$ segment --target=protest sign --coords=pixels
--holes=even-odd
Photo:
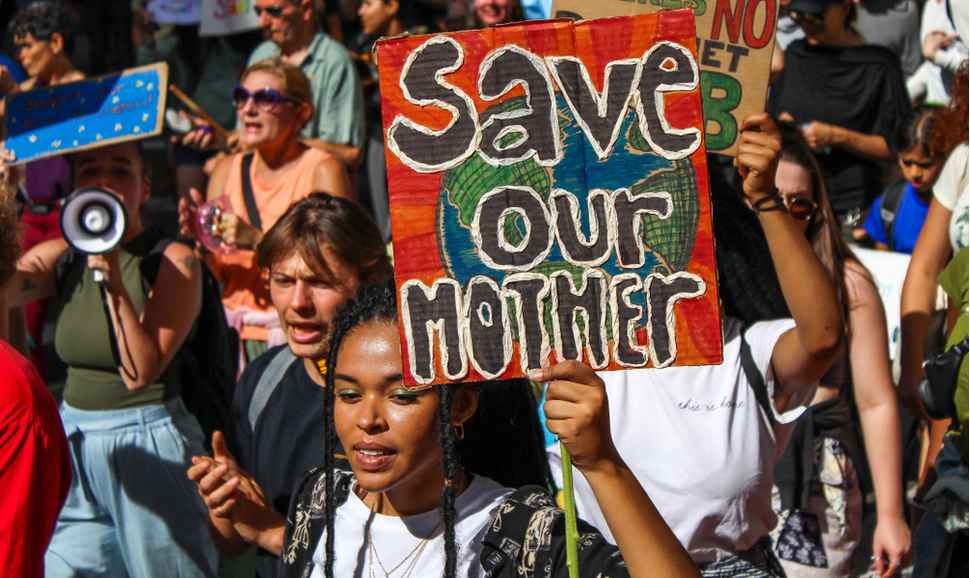
[[[552,14],[558,17],[595,18],[652,12],[674,8],[693,8],[696,18],[697,44],[701,74],[701,87],[705,121],[706,145],[709,151],[733,156],[737,149],[738,126],[747,115],[764,111],[780,3],[775,0],[553,0]]]
[[[161,134],[168,75],[168,64],[160,63],[117,73],[15,94],[8,97],[5,148],[14,153],[18,164],[39,158],[63,154]]]
[[[684,10],[575,23],[567,19],[511,25],[486,30],[382,40],[377,47],[381,89],[406,385],[515,377],[558,360],[578,359],[599,370],[721,363],[722,347],[693,14]]]
[[[233,34],[239,32],[258,29],[259,19],[254,10],[256,0],[202,0],[202,10],[199,36],[221,36]]]

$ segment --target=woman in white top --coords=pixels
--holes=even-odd
[[[750,116],[742,123],[736,164],[743,178],[744,195],[756,210],[753,214],[731,189],[712,180],[713,225],[717,252],[719,293],[726,315],[723,322],[724,360],[720,366],[643,369],[602,374],[611,406],[611,427],[618,452],[656,504],[658,509],[705,576],[783,576],[766,538],[776,519],[770,507],[773,465],[786,444],[794,422],[811,400],[816,384],[836,355],[844,330],[841,309],[829,277],[779,195],[774,180],[781,148],[779,132],[767,113]],[[607,503],[597,499],[580,476],[576,476],[579,515],[598,526]],[[558,464],[557,449],[550,448],[554,470]],[[761,394],[752,381],[762,381]],[[794,319],[762,321],[784,316]],[[746,344],[751,355],[741,353]]]

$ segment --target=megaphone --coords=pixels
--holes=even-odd
[[[117,196],[102,188],[91,187],[74,191],[64,202],[60,216],[60,228],[65,239],[74,249],[87,254],[102,254],[110,252],[120,245],[125,235],[128,224],[128,216],[125,207]]]

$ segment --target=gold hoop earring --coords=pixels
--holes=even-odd
[[[454,426],[454,428],[455,434],[458,440],[462,440],[463,439],[465,434],[463,426],[461,423]]]

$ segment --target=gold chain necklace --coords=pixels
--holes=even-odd
[[[374,566],[375,560],[385,578],[390,578],[390,576],[407,563],[401,578],[408,578],[417,566],[417,563],[431,538],[441,525],[442,521],[440,519],[425,537],[420,539],[420,543],[399,562],[399,563],[389,570],[386,569],[379,557],[375,544],[370,535],[370,524],[368,524],[367,529],[368,552],[370,557],[369,572],[369,578],[377,578]],[[378,494],[373,501],[372,509],[372,513],[376,515],[378,509],[379,499],[383,500],[383,494]]]

